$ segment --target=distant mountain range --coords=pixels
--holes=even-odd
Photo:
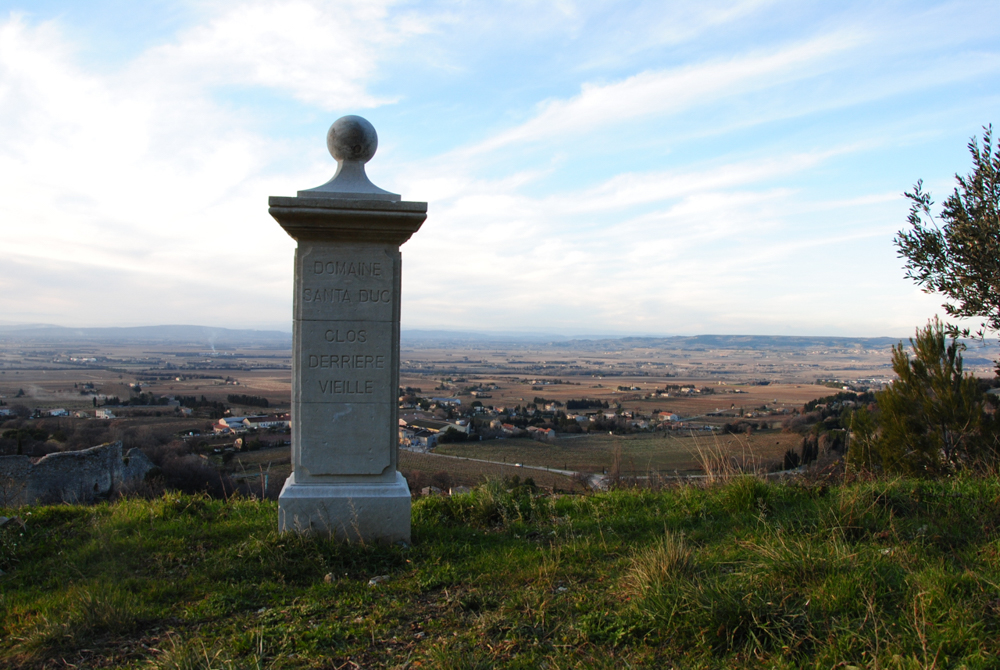
[[[699,350],[722,349],[785,350],[847,349],[885,349],[899,342],[899,338],[871,337],[724,335],[671,336],[663,337],[641,336],[610,337],[603,335],[569,337],[555,334],[512,332],[491,333],[487,332],[405,329],[401,333],[402,346],[423,348],[474,347],[518,348],[543,346],[576,351],[602,351],[628,349],[668,349]],[[0,325],[0,343],[39,341],[58,343],[86,342],[97,343],[137,344],[158,342],[217,348],[232,348],[240,346],[291,347],[291,332],[276,330],[233,329],[205,326],[175,325],[120,327],[73,328],[44,324]],[[982,355],[995,356],[996,341],[987,341],[984,346],[977,342],[969,342],[969,348]]]
[[[402,344],[410,347],[443,348],[451,346],[511,348],[546,347],[584,352],[610,351],[629,349],[710,350],[732,350],[809,351],[835,349],[887,349],[901,342],[908,346],[910,341],[906,338],[878,337],[734,335],[656,336],[629,336],[615,337],[603,335],[570,337],[550,334],[510,333],[487,333],[427,330],[403,330],[401,334]],[[967,362],[991,362],[988,358],[973,358],[977,354],[996,358],[1000,348],[995,340],[978,341],[966,340],[970,355],[964,357]]]
[[[125,327],[72,328],[45,324],[30,324],[26,325],[0,325],[0,342],[25,341],[42,341],[56,343],[85,342],[103,342],[121,344],[133,344],[159,342],[221,348],[230,348],[236,346],[271,346],[280,345],[291,346],[291,333],[273,330],[229,329],[225,328],[189,325],[172,325]]]
[[[401,336],[404,345],[432,347],[454,345],[468,345],[546,346],[576,350],[598,350],[642,348],[681,349],[695,350],[704,349],[801,349],[834,348],[862,348],[871,349],[886,348],[899,342],[897,338],[880,337],[870,338],[819,336],[712,335],[680,336],[657,337],[653,336],[632,336],[614,337],[603,335],[570,337],[550,334],[461,332],[428,330],[403,330]]]

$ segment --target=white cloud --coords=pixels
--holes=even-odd
[[[314,158],[323,138],[304,141],[259,130],[272,103],[307,115],[384,105],[403,135],[448,123],[451,105],[475,105],[447,79],[455,65],[485,77],[477,35],[510,45],[510,67],[524,67],[525,80],[539,72],[524,44],[559,39],[572,47],[564,63],[593,43],[623,45],[637,16],[633,48],[615,50],[615,72],[600,71],[602,54],[558,73],[574,92],[533,106],[519,90],[482,118],[525,119],[481,142],[454,150],[426,140],[412,164],[384,152],[377,179],[408,197],[431,200],[430,219],[405,249],[404,326],[588,331],[707,332],[828,332],[913,321],[913,315],[937,300],[914,293],[894,262],[891,238],[902,204],[886,183],[827,190],[818,184],[891,154],[899,138],[882,138],[898,117],[887,117],[791,148],[754,124],[823,113],[976,75],[989,79],[1000,65],[995,53],[964,52],[910,64],[898,30],[858,20],[798,32],[817,36],[708,51],[691,48],[640,70],[635,53],[692,40],[718,23],[735,25],[771,3],[751,0],[702,5],[641,6],[618,23],[618,36],[595,35],[599,18],[633,6],[513,3],[499,7],[394,5],[390,0],[330,2],[262,0],[198,5],[204,16],[113,71],[84,68],[60,22],[34,23],[16,16],[0,23],[0,314],[9,319],[73,324],[182,322],[256,324],[288,321],[292,242],[267,215],[265,197],[315,185],[329,175]],[[660,145],[623,173],[623,161],[586,165],[588,143],[635,131],[641,124]],[[444,73],[424,99],[386,106],[420,90],[399,85],[413,60]],[[710,135],[735,139],[734,146],[668,154],[663,147]],[[582,183],[552,188],[571,161]],[[537,15],[523,44],[512,28]],[[871,293],[842,310],[845,290]],[[886,50],[900,62],[868,68]],[[544,142],[553,150],[541,158],[525,150]],[[315,164],[277,167],[299,154]]]
[[[177,81],[167,82],[137,68],[112,76],[98,76],[75,65],[74,53],[56,23],[33,25],[16,15],[0,25],[0,125],[11,132],[0,133],[0,175],[4,281],[10,287],[0,298],[0,310],[9,315],[50,305],[53,310],[47,321],[72,324],[103,323],[113,312],[131,322],[160,322],[181,291],[195,286],[210,287],[211,302],[224,302],[227,293],[239,291],[244,272],[241,255],[259,253],[251,245],[269,237],[268,249],[286,249],[283,257],[258,259],[252,265],[273,312],[283,312],[290,286],[273,284],[278,267],[287,263],[291,242],[268,218],[263,194],[287,180],[267,176],[269,142],[245,130],[241,121]],[[214,309],[203,301],[182,300],[191,310],[186,319],[177,311],[173,319],[211,321]],[[74,276],[61,290],[39,280],[46,276]],[[49,300],[33,295],[39,285],[54,298]],[[52,271],[52,267],[75,267],[70,275]],[[101,305],[112,298],[123,310]],[[53,297],[73,295],[73,299],[63,303]]]
[[[210,86],[261,86],[287,93],[304,102],[329,110],[350,108],[359,109],[375,107],[393,99],[372,95],[367,86],[378,74],[378,52],[395,47],[408,38],[428,31],[427,24],[411,15],[389,17],[388,8],[394,3],[390,0],[346,0],[322,3],[302,0],[265,0],[253,2],[217,4],[218,11],[204,23],[182,32],[174,42],[150,50],[136,66],[142,71],[165,72]]]
[[[272,323],[289,314],[291,251],[295,245],[266,213],[266,195],[293,192],[329,176],[307,172],[315,165],[303,165],[295,172],[274,173],[273,163],[291,149],[254,130],[256,108],[235,108],[213,98],[220,85],[274,88],[321,108],[371,106],[383,102],[367,89],[377,67],[379,50],[424,29],[412,18],[386,19],[387,3],[361,2],[314,4],[296,1],[215,5],[209,18],[111,72],[82,68],[74,45],[59,21],[33,22],[15,13],[0,22],[0,201],[3,243],[0,312],[68,324],[178,321]],[[45,276],[74,277],[56,292]],[[88,304],[86,296],[94,296],[100,309]]]

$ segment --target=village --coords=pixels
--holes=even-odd
[[[697,474],[702,466],[692,453],[705,443],[752,451],[779,466],[786,451],[800,449],[801,436],[785,428],[807,402],[839,392],[878,390],[887,382],[888,348],[868,342],[765,342],[759,348],[716,342],[713,349],[701,342],[666,346],[658,342],[503,343],[474,341],[463,345],[419,339],[403,347],[396,415],[400,468],[407,473],[442,473],[465,485],[519,467],[544,468],[543,480],[556,487],[567,484],[550,470],[599,473],[616,468],[612,454],[619,443],[623,449],[621,470],[645,475],[649,470]],[[38,457],[124,439],[125,446],[195,455],[219,471],[240,479],[263,467],[274,495],[291,470],[288,453],[291,440],[290,353],[287,343],[228,344],[222,341],[211,351],[201,345],[30,341],[10,339],[0,352],[0,452]],[[762,375],[761,361],[790,361],[788,367]]]

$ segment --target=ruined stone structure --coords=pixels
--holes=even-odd
[[[142,482],[155,465],[138,449],[132,449],[123,457],[121,441],[78,451],[52,453],[34,462],[27,456],[0,456],[0,506],[67,502],[74,503],[87,502],[106,497],[120,491],[128,485]]]

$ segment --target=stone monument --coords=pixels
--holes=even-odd
[[[398,436],[399,342],[401,272],[400,246],[419,229],[426,217],[426,203],[402,201],[399,195],[382,190],[369,181],[364,168],[378,147],[374,126],[359,116],[344,116],[332,124],[327,135],[327,147],[339,165],[333,178],[324,185],[298,192],[297,197],[270,197],[269,212],[296,242],[294,274],[292,389],[292,472],[279,495],[279,529],[285,531],[328,533],[349,541],[410,541],[410,499],[407,483],[397,470]]]

